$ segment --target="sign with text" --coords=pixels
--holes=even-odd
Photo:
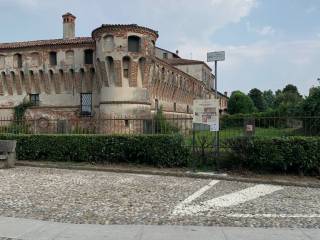
[[[207,53],[207,62],[223,61],[225,60],[225,51],[219,51],[217,52],[211,52]]]
[[[207,99],[205,100],[194,100],[193,107],[193,123],[203,124],[211,126],[210,127],[210,131],[219,131],[219,100],[217,99]]]

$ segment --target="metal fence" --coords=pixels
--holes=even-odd
[[[101,119],[97,119],[86,117],[74,119],[50,119],[45,118],[20,120],[9,118],[0,118],[0,134],[94,134],[162,134],[179,133],[185,136],[190,136],[195,132],[197,135],[210,134],[210,130],[208,126],[199,124],[193,125],[191,117],[174,116],[176,117],[156,118],[133,118],[124,117]],[[244,136],[278,137],[285,136],[320,136],[320,116],[314,116],[266,117],[243,117],[223,116],[220,120],[220,130],[219,135],[221,140],[235,137]]]

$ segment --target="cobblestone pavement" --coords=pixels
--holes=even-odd
[[[112,224],[128,224],[169,225],[173,224],[184,225],[268,227],[287,227],[320,228],[320,189],[316,189],[296,187],[283,187],[245,183],[159,176],[124,174],[68,170],[19,167],[11,170],[0,170],[0,216],[35,219],[69,223]]]

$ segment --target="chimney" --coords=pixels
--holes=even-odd
[[[176,50],[176,55],[179,55],[179,50]]]
[[[68,39],[75,38],[75,23],[76,17],[72,14],[68,12],[62,16],[63,20],[63,39]]]
[[[224,93],[225,96],[228,96],[228,92],[226,90]]]

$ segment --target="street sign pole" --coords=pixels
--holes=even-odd
[[[215,61],[215,77],[214,81],[215,89],[215,96],[218,100],[218,93],[217,90],[218,92],[217,87],[217,67],[218,61]]]
[[[219,51],[221,52],[211,52],[207,54],[207,61],[210,62],[214,62],[215,64],[215,77],[213,81],[215,93],[215,98],[218,99],[218,90],[217,86],[218,82],[217,80],[218,78],[218,74],[217,69],[218,61],[224,61],[225,59],[225,52],[223,51]],[[213,146],[215,153],[215,157],[219,157],[220,153],[220,133],[218,130],[215,134],[214,139],[214,146]],[[220,126],[220,122],[219,122],[219,126]]]

